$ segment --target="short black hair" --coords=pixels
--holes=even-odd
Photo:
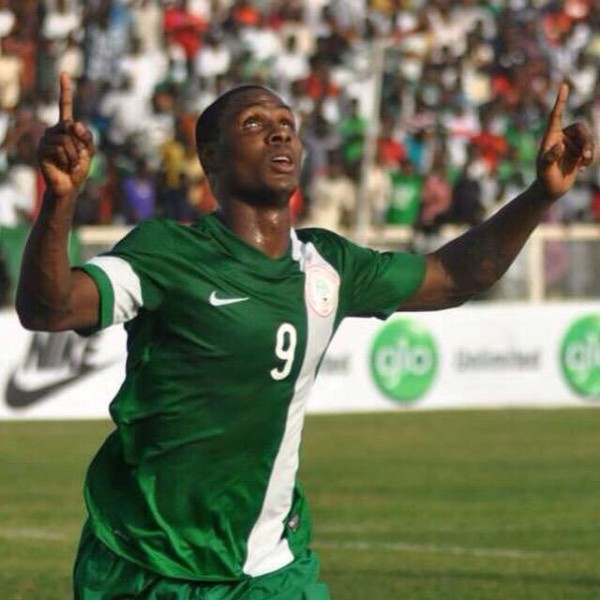
[[[208,144],[216,141],[220,132],[221,117],[229,102],[233,96],[254,89],[265,90],[274,93],[266,87],[258,84],[243,84],[230,89],[222,94],[201,113],[196,122],[195,133],[196,146],[198,149]]]

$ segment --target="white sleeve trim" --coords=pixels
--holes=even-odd
[[[134,318],[143,304],[142,292],[140,279],[128,262],[121,258],[110,256],[98,256],[87,262],[98,267],[106,274],[113,288],[114,300],[112,323],[117,324],[125,322]]]

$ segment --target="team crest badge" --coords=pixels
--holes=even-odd
[[[305,292],[309,306],[317,315],[324,318],[330,316],[337,307],[338,302],[339,276],[332,270],[322,266],[316,265],[307,269]]]

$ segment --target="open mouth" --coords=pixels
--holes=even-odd
[[[283,154],[279,154],[271,157],[271,164],[274,165],[275,169],[282,172],[292,172],[295,168],[295,164],[292,158],[288,155]]]

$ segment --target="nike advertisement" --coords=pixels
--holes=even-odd
[[[0,339],[5,340],[4,350],[0,359],[0,383],[3,393],[3,401],[0,410],[0,418],[108,418],[108,404],[120,384],[124,374],[125,334],[122,328],[114,328],[86,337],[70,332],[27,332],[21,327],[15,314],[11,312],[2,312],[0,316]]]
[[[309,412],[345,412],[469,408],[600,406],[600,303],[514,304],[507,305],[475,304],[441,312],[396,314],[385,321],[374,319],[347,319],[334,337],[322,363],[308,407]],[[121,325],[87,337],[72,332],[46,333],[24,331],[13,311],[0,312],[0,339],[3,343],[0,358],[0,419],[63,419],[108,418],[108,407],[124,376],[126,335]],[[222,298],[216,294],[213,303],[244,302],[245,298]]]

